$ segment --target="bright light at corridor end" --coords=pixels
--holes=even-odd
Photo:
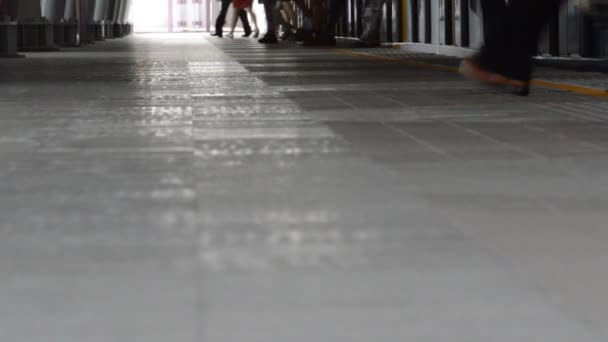
[[[143,33],[148,32],[171,32],[214,31],[215,21],[221,6],[221,1],[215,0],[132,0],[129,19],[134,25],[135,32]],[[259,0],[254,0],[254,11],[256,15],[259,28],[264,33],[266,29],[266,22],[263,5],[259,4]],[[227,23],[233,14],[232,8],[228,14]],[[228,30],[227,24],[224,29]],[[239,20],[238,25],[242,25]]]
[[[169,1],[167,0],[132,0],[132,3],[130,13],[130,19],[133,23],[136,32],[167,32],[169,25],[168,15]]]

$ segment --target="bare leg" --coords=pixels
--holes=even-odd
[[[247,7],[246,10],[249,14],[251,18],[251,21],[253,25],[254,33],[254,38],[257,38],[259,34],[259,28],[257,24],[257,19],[256,15],[253,10],[251,6],[249,7]]]
[[[235,30],[238,17],[238,12],[239,10],[235,8],[232,8],[230,15],[230,23],[231,27],[230,32],[228,35],[229,38],[233,38],[234,36],[234,32]]]

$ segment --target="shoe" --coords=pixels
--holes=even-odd
[[[368,42],[359,40],[359,41],[354,42],[351,46],[353,48],[374,48],[379,47],[382,45],[378,42]]]
[[[259,31],[260,30],[256,29],[253,34],[253,38],[257,39],[259,36]]]
[[[297,29],[294,35],[294,40],[297,42],[302,42],[305,38],[307,34],[306,33],[303,29]]]
[[[288,40],[295,36],[294,35],[293,31],[289,30],[288,31],[284,31],[280,36],[279,38],[282,40]]]
[[[478,63],[474,57],[469,57],[464,59],[460,67],[460,72],[467,78],[479,81],[486,84],[501,87],[509,92],[519,96],[528,96],[530,92],[530,82],[512,79],[495,72],[485,69]]]
[[[314,33],[304,38],[302,45],[306,47],[310,47],[331,46],[336,46],[336,40],[334,36],[326,33]]]
[[[275,34],[271,33],[267,33],[265,36],[258,40],[259,43],[266,44],[274,44],[278,43],[278,40]]]
[[[221,38],[223,37],[223,33],[218,31],[215,32],[211,34],[211,36],[215,36],[216,37]]]
[[[234,38],[234,34],[233,33],[229,33],[226,37],[232,39]]]
[[[248,31],[244,33],[245,34],[241,36],[244,38],[247,38],[253,33],[250,31]]]

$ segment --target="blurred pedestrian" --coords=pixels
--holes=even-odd
[[[547,25],[556,9],[562,4],[563,0],[511,0],[507,3],[503,0],[481,0],[484,22],[484,28],[485,42],[479,53],[464,60],[461,70],[468,77],[493,85],[505,86],[518,95],[527,97],[532,76],[532,57],[537,53],[540,35],[543,29]]]
[[[379,47],[381,44],[380,37],[383,15],[383,8],[386,0],[366,0],[365,3],[362,18],[363,31],[360,37],[360,42],[354,46],[358,47]]]
[[[259,43],[268,44],[273,44],[278,43],[278,38],[276,34],[276,28],[275,7],[276,5],[275,0],[257,0],[263,4],[267,23],[267,31],[265,35],[260,39],[259,38]]]
[[[238,13],[244,10],[248,13],[251,18],[254,28],[253,34],[253,38],[258,38],[259,34],[259,29],[257,23],[257,19],[252,7],[253,5],[253,0],[233,0],[233,6],[234,10],[231,20],[231,29],[228,35],[229,39],[234,37],[234,32],[236,25],[238,17]],[[251,32],[251,29],[248,30]],[[248,36],[248,34],[245,35]]]
[[[231,4],[233,0],[221,0],[221,8],[215,23],[215,33],[210,34],[213,36],[216,36],[220,38],[223,37],[223,27],[225,23],[227,14]],[[246,11],[243,9],[237,11],[239,17],[241,20],[245,32],[244,37],[249,37],[252,33],[250,25],[248,19]]]

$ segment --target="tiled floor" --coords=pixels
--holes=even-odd
[[[452,73],[359,58],[330,50],[279,46],[267,48],[245,39],[217,40],[193,34],[137,36],[65,52],[32,54],[23,60],[0,61],[0,332],[2,341],[47,342],[200,342],[393,341],[465,342],[562,341],[600,342],[608,340],[608,100],[537,88],[531,98],[517,98],[464,81]]]

